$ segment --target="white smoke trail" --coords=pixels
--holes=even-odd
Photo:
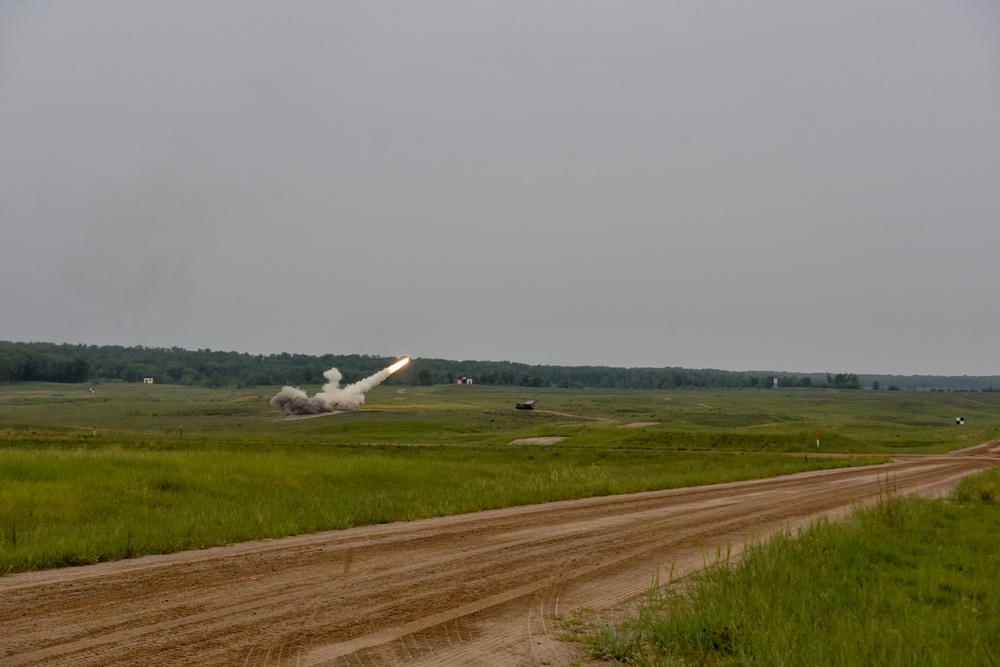
[[[280,408],[286,416],[316,414],[329,412],[357,410],[365,401],[365,393],[385,380],[390,375],[408,362],[409,358],[405,357],[390,366],[366,378],[344,387],[340,387],[342,375],[338,369],[332,368],[324,372],[324,376],[327,380],[320,392],[310,398],[302,389],[286,386],[269,401],[272,406]]]

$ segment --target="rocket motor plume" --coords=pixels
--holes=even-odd
[[[280,408],[286,416],[319,414],[331,412],[356,410],[365,400],[364,394],[379,384],[409,361],[409,357],[404,357],[388,367],[366,378],[344,387],[340,387],[342,375],[338,369],[332,368],[324,372],[324,376],[327,380],[320,392],[310,398],[305,392],[297,388],[286,386],[269,401],[272,406]]]

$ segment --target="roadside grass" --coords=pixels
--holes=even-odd
[[[841,522],[817,521],[794,535],[784,531],[764,543],[749,545],[739,560],[721,556],[687,581],[653,582],[637,613],[622,620],[575,621],[569,629],[571,639],[582,642],[593,657],[617,664],[652,665],[918,665],[979,666],[1000,664],[1000,586],[1000,469],[996,468],[962,479],[949,501],[887,496],[873,506],[856,509],[850,518]]]
[[[506,450],[450,447],[350,446],[264,451],[131,450],[116,446],[69,449],[0,449],[0,573],[82,564],[252,540],[599,495],[607,495],[764,477],[862,463],[852,459],[806,459],[772,454],[747,455],[673,454],[667,457],[651,452],[616,452],[538,447],[513,447]]]
[[[887,453],[941,452],[997,438],[1000,433],[1000,393],[955,394],[819,390],[625,391],[505,388],[484,386],[376,387],[360,411],[307,419],[285,419],[267,403],[278,387],[219,389],[115,383],[76,385],[34,383],[0,386],[0,573],[122,558],[264,538],[555,500],[759,478],[808,470],[885,462]],[[566,437],[555,446],[510,445],[517,438]],[[513,410],[514,402],[537,399],[538,411]],[[825,453],[865,455],[872,458],[823,458]],[[966,427],[953,425],[957,415],[966,417]],[[821,448],[815,448],[815,432],[821,432]]]

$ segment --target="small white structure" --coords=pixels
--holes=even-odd
[[[154,378],[152,377],[144,377],[143,379],[143,383],[146,384],[153,384],[154,382]]]

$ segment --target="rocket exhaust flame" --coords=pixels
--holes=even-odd
[[[324,372],[324,376],[327,380],[320,392],[310,398],[305,392],[297,388],[286,386],[270,400],[270,405],[280,408],[285,416],[319,414],[328,412],[357,410],[365,400],[364,394],[382,382],[390,375],[409,362],[409,357],[404,357],[388,367],[366,378],[344,387],[339,386],[342,375],[335,367]]]

